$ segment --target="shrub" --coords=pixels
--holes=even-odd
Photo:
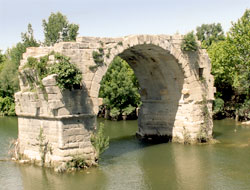
[[[0,97],[0,115],[4,115],[13,116],[15,115],[15,106],[14,99],[9,97]]]
[[[132,113],[135,109],[136,108],[130,105],[129,106],[123,109],[122,110],[122,114],[124,115],[128,115]]]
[[[102,66],[104,62],[104,57],[103,59],[104,53],[104,52],[103,48],[99,48],[98,51],[97,53],[97,51],[93,51],[92,54],[92,58],[93,56],[94,62],[97,64],[95,65]]]
[[[117,108],[115,107],[110,110],[110,116],[113,118],[111,119],[118,120],[118,118],[120,114],[120,110]]]
[[[84,158],[83,158],[79,156],[76,156],[74,157],[69,161],[66,163],[66,167],[68,170],[79,169],[83,169],[87,167],[87,165]]]
[[[97,153],[97,157],[99,158],[100,154],[102,154],[109,146],[109,137],[105,137],[104,134],[104,124],[102,123],[100,123],[100,125],[96,133],[93,134],[91,138],[91,142],[95,149]]]
[[[68,89],[70,90],[75,89],[79,89],[81,86],[82,75],[80,70],[73,64],[70,63],[70,59],[67,57],[63,56],[59,54],[55,54],[55,59],[59,62],[54,63],[49,69],[49,74],[57,74],[57,84],[59,88],[64,89]]]
[[[223,111],[224,107],[224,103],[223,99],[220,98],[216,98],[213,103],[213,114],[217,114]]]
[[[31,88],[35,87],[34,86],[34,83],[38,85],[43,89],[42,80],[42,79],[51,74],[57,74],[57,84],[59,88],[72,90],[73,89],[79,89],[81,86],[82,75],[80,70],[73,64],[70,63],[70,58],[62,55],[58,53],[52,53],[55,57],[55,61],[54,63],[49,65],[48,62],[49,60],[48,55],[40,58],[39,60],[33,57],[29,57],[25,66],[25,68],[29,68],[34,70],[37,75],[37,77],[31,75],[33,74],[29,72],[25,72],[25,74]]]
[[[244,120],[249,120],[250,118],[250,100],[248,99],[245,100],[245,101],[240,107],[238,111],[239,111],[239,116]]]

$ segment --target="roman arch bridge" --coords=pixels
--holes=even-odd
[[[48,144],[53,151],[47,152],[44,158],[46,163],[55,163],[68,160],[75,155],[81,155],[89,161],[95,160],[95,150],[91,144],[90,137],[96,125],[96,116],[98,112],[98,96],[101,80],[112,60],[118,55],[129,63],[139,81],[142,104],[139,111],[138,128],[138,134],[142,136],[167,136],[178,142],[195,142],[199,140],[206,140],[212,138],[212,101],[214,97],[213,77],[210,73],[211,65],[206,51],[200,48],[195,52],[183,52],[180,47],[183,36],[177,35],[172,36],[166,35],[132,35],[119,38],[78,37],[76,42],[60,42],[51,47],[44,47],[28,48],[19,67],[20,77],[20,92],[15,93],[16,111],[18,116],[19,138],[19,148],[22,155],[32,160],[41,160],[39,134],[43,136],[42,140]],[[57,52],[69,57],[72,64],[76,64],[83,74],[83,88],[75,90],[60,90],[56,83],[56,75],[50,75],[42,80],[44,91],[37,86],[35,90],[31,90],[28,80],[22,73],[28,72],[25,65],[29,56],[38,58],[49,54],[51,52]],[[103,64],[96,64],[92,51],[101,52],[103,57]],[[52,65],[55,57],[50,54],[49,61]]]

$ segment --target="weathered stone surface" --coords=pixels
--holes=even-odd
[[[47,87],[48,86],[56,86],[56,78],[57,74],[54,74],[50,75],[46,77],[42,80],[43,85]]]
[[[30,56],[39,58],[53,51],[63,54],[70,57],[73,64],[77,65],[82,72],[83,76],[83,88],[76,90],[60,90],[56,85],[56,74],[48,76],[42,80],[45,90],[37,87],[36,92],[27,92],[30,88],[24,74],[20,79],[20,83],[21,91],[15,94],[16,107],[16,111],[18,118],[20,150],[28,159],[41,160],[39,149],[39,142],[37,139],[42,128],[46,140],[52,148],[53,152],[46,155],[46,162],[56,166],[58,162],[70,160],[75,155],[83,155],[87,160],[94,161],[96,155],[93,147],[90,141],[91,134],[96,125],[96,121],[95,117],[98,112],[98,106],[103,103],[98,97],[101,79],[106,72],[109,65],[115,56],[119,55],[122,59],[126,60],[134,71],[140,84],[142,104],[139,110],[138,128],[138,134],[143,136],[154,135],[160,136],[165,135],[172,137],[172,141],[182,142],[187,141],[196,142],[205,126],[207,132],[206,137],[211,138],[213,125],[211,116],[212,110],[212,102],[215,90],[213,86],[214,79],[210,73],[211,69],[211,65],[209,59],[205,50],[199,49],[195,52],[189,53],[181,51],[180,46],[183,36],[179,35],[172,36],[168,35],[132,35],[119,38],[78,37],[76,42],[60,42],[51,47],[28,48],[21,61],[20,72],[24,72],[24,66]],[[92,51],[98,51],[98,48],[103,48],[104,53],[104,65],[97,67],[92,55]],[[49,56],[49,63],[53,64],[54,60],[54,56]],[[203,112],[205,105],[209,113],[205,116]],[[96,66],[95,70],[90,68]]]

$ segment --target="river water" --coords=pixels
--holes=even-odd
[[[229,119],[218,121],[214,121],[214,136],[221,143],[212,145],[185,145],[172,143],[154,144],[145,144],[136,139],[134,135],[137,129],[137,121],[122,121],[116,122],[106,121],[99,119],[98,122],[104,122],[105,126],[105,134],[110,136],[110,148],[101,156],[100,165],[101,166],[74,173],[57,174],[51,169],[44,169],[30,165],[19,165],[10,161],[0,161],[0,190],[76,190],[80,189],[87,190],[152,190],[172,190],[250,190],[250,128],[242,125],[236,125],[234,121]],[[8,142],[12,139],[17,137],[17,118],[2,117],[0,120],[0,160],[7,158],[8,146]]]

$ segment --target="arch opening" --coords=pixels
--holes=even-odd
[[[142,103],[139,110],[138,121],[138,130],[137,134],[142,137],[149,136],[163,136],[172,137],[173,129],[179,105],[179,102],[182,96],[182,92],[184,81],[184,74],[176,59],[166,50],[158,46],[151,44],[143,44],[141,45],[137,45],[126,49],[117,55],[128,63],[134,72],[135,75],[138,80],[140,88],[139,93],[140,94]]]

